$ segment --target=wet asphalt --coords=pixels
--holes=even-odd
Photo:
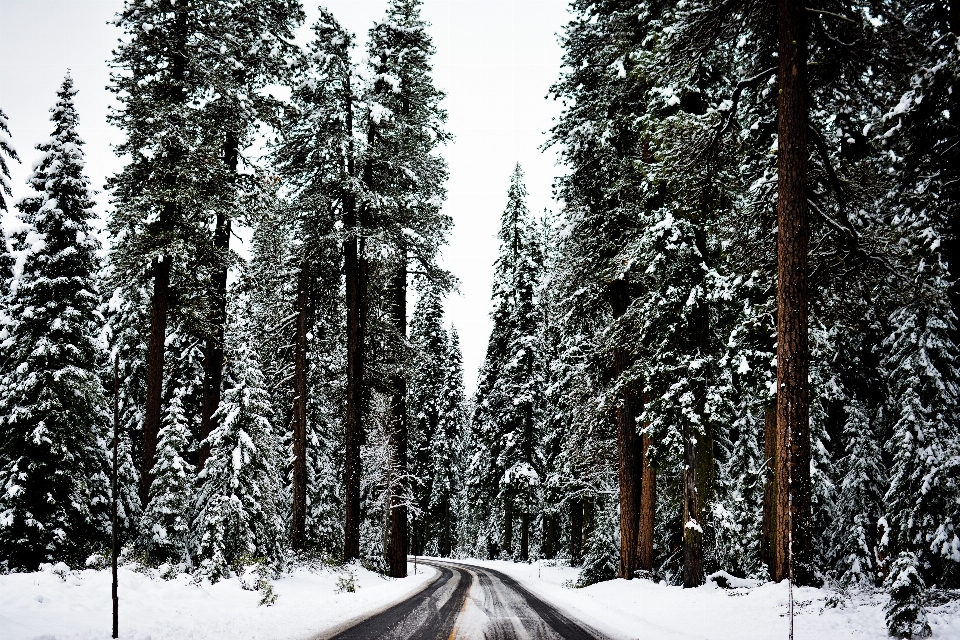
[[[384,611],[332,636],[329,640],[578,640],[607,640],[605,636],[570,617],[526,590],[512,578],[495,570],[450,562],[430,560],[421,562],[435,568],[440,575],[426,589]]]

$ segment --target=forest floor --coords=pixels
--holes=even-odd
[[[360,567],[338,570],[327,568],[299,568],[272,582],[278,600],[271,606],[258,606],[262,592],[243,589],[237,577],[211,584],[205,581],[196,584],[189,575],[181,574],[165,581],[157,570],[135,571],[126,566],[119,568],[119,620],[120,638],[134,640],[295,640],[304,640],[341,623],[388,605],[418,590],[436,574],[434,569],[420,565],[417,574],[403,580],[388,579]],[[49,568],[41,572],[0,575],[0,637],[4,640],[108,640],[111,635],[111,573],[109,569],[75,571],[59,575]],[[353,573],[356,592],[337,592],[339,583]]]
[[[570,615],[614,637],[649,640],[771,640],[788,637],[788,592],[786,584],[767,583],[753,588],[722,589],[713,582],[696,589],[685,589],[645,580],[613,580],[582,588],[573,588],[579,569],[563,566],[548,566],[549,562],[528,564],[503,561],[464,560],[460,562],[496,569],[512,577],[524,587]],[[795,640],[888,639],[883,610],[887,597],[882,593],[853,592],[845,594],[830,589],[798,588],[794,590],[795,609],[794,634]],[[960,599],[927,609],[934,638],[960,640]]]

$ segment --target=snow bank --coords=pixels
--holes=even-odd
[[[403,598],[425,586],[435,575],[435,571],[420,564],[418,575],[412,575],[412,564],[409,578],[400,580],[390,579],[358,567],[353,569],[357,588],[355,592],[335,593],[339,581],[347,573],[330,570],[313,571],[298,569],[273,582],[278,599],[272,607],[258,606],[261,592],[244,590],[236,578],[212,584],[192,584],[191,576],[180,575],[169,581],[160,578],[156,570],[145,575],[122,566],[119,572],[119,621],[121,638],[134,640],[295,639],[305,640],[329,628]],[[61,576],[51,571],[22,574],[0,575],[0,636],[5,640],[105,640],[111,636],[111,580],[110,569],[70,572]]]
[[[766,583],[755,588],[722,589],[712,581],[697,589],[684,589],[640,579],[629,581],[618,579],[579,589],[571,588],[579,572],[576,568],[494,561],[466,560],[462,563],[498,570],[512,577],[533,593],[587,624],[616,638],[671,640],[765,640],[788,637],[787,584]],[[794,590],[795,604],[795,640],[887,639],[883,610],[886,595],[861,593],[846,598],[826,589],[798,588]],[[933,638],[960,640],[960,602],[929,608]]]

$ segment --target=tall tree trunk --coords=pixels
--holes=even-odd
[[[226,311],[229,241],[231,233],[231,219],[221,211],[217,215],[214,237],[214,248],[222,262],[211,277],[211,313],[210,318],[211,330],[206,340],[204,360],[204,376],[200,431],[201,445],[199,450],[198,471],[202,470],[210,452],[210,445],[206,440],[216,426],[214,416],[221,400],[224,353],[223,346]],[[237,171],[239,158],[239,144],[237,136],[234,132],[228,132],[224,148],[224,161],[230,172],[230,179],[232,183]]]
[[[397,477],[394,481],[391,496],[391,530],[389,560],[391,577],[403,578],[407,576],[408,522],[405,500],[407,496],[406,484],[408,438],[406,414],[407,381],[405,376],[406,364],[406,337],[407,307],[406,303],[407,275],[406,255],[404,255],[393,277],[388,294],[391,300],[389,313],[397,338],[394,372],[391,376],[392,399],[391,404],[391,429],[390,436],[393,459],[392,468]]]
[[[777,451],[777,439],[776,404],[767,407],[765,411],[764,430],[764,460],[765,480],[763,502],[762,531],[760,553],[761,561],[767,565],[770,576],[777,576],[776,565],[776,557],[772,550],[776,547],[776,505],[777,487],[775,470]]]
[[[364,396],[364,387],[367,263],[364,255],[363,216],[358,219],[355,193],[347,191],[344,195],[344,223],[349,234],[343,245],[347,316],[347,358],[346,405],[344,427],[345,454],[344,465],[344,558],[347,562],[360,556],[360,495],[361,473],[360,446],[362,438],[362,419]],[[353,97],[349,74],[344,77],[346,128],[350,141],[347,156],[347,170],[349,175],[354,176],[354,163],[352,138],[353,124]],[[364,167],[364,182],[369,186],[372,181],[372,169],[368,161]],[[367,137],[373,139],[372,127]]]
[[[505,499],[504,514],[504,525],[505,529],[504,534],[504,547],[503,551],[509,556],[512,557],[513,549],[512,550],[513,540],[513,512],[511,499]]]
[[[583,544],[584,510],[583,498],[578,497],[571,500],[570,507],[570,529],[569,552],[572,566],[576,566],[582,564]]]
[[[807,205],[808,129],[808,92],[806,76],[806,14],[803,0],[778,0],[779,49],[777,246],[778,254],[777,325],[777,477],[777,496],[776,581],[787,577],[791,570],[797,584],[810,585],[814,578],[812,559],[810,453],[808,378],[809,358],[808,335],[808,251],[809,235]]]
[[[307,420],[306,416],[307,396],[307,340],[309,313],[309,295],[310,275],[309,262],[303,260],[297,282],[296,315],[294,350],[294,392],[292,426],[293,450],[293,482],[291,540],[291,547],[296,550],[304,549],[305,544],[306,513],[307,503],[306,434]]]
[[[683,587],[688,588],[699,586],[704,583],[702,510],[712,497],[714,466],[712,428],[705,412],[706,396],[706,382],[700,377],[693,377],[692,384],[696,413],[702,418],[699,425],[684,416],[682,426],[684,448],[683,497]],[[709,344],[709,311],[706,301],[699,297],[690,315],[689,333],[691,352],[701,361],[705,358]],[[707,259],[706,237],[699,222],[694,235],[699,254]],[[700,269],[698,273],[702,282],[704,270]]]
[[[638,532],[639,526],[642,471],[642,461],[641,438],[637,431],[635,402],[628,390],[621,394],[616,410],[620,513],[620,533],[621,545],[619,571],[620,577],[628,580],[633,578],[638,567]],[[613,318],[620,318],[626,311],[630,303],[628,282],[618,279],[610,284],[610,300]],[[618,379],[630,365],[627,350],[618,346],[614,351],[614,380]]]
[[[163,378],[166,330],[169,307],[172,255],[162,255],[153,261],[154,288],[152,296],[151,324],[148,345],[147,375],[141,467],[140,496],[141,508],[145,510],[149,502],[149,492],[153,479],[152,471],[155,464],[158,437],[162,419]],[[187,20],[189,12],[188,0],[181,0],[170,8],[175,14],[175,27],[178,46],[170,52],[171,74],[172,82],[170,88],[169,98],[172,103],[183,102],[185,91],[183,85],[186,75],[186,62]],[[169,201],[163,203],[160,211],[159,226],[162,231],[168,231],[176,214],[177,204]],[[175,174],[168,174],[163,179],[168,187],[174,187],[176,182]],[[180,150],[170,149],[170,154],[175,157],[180,154]]]
[[[172,261],[170,256],[163,256],[153,261],[154,288],[152,296],[151,324],[148,351],[147,383],[145,405],[140,492],[141,507],[145,510],[149,502],[149,493],[153,478],[153,468],[155,464],[159,431],[161,427],[165,341],[170,291],[170,280]],[[167,203],[163,208],[167,218],[171,217],[173,204]]]
[[[543,557],[547,559],[552,559],[556,556],[554,548],[556,532],[556,523],[554,514],[548,512],[544,515],[543,530]]]
[[[654,551],[654,530],[656,499],[656,473],[653,467],[649,464],[648,451],[650,444],[649,434],[644,434],[642,438],[643,448],[643,470],[641,490],[642,494],[641,503],[638,543],[638,560],[639,568],[648,571],[653,571]]]
[[[521,515],[521,529],[520,552],[520,560],[526,562],[529,558],[529,541],[530,519],[530,514],[524,511]]]

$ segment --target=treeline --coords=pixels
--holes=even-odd
[[[441,211],[447,169],[438,149],[448,138],[441,94],[430,77],[433,46],[417,0],[390,0],[384,19],[371,27],[363,65],[354,64],[354,37],[323,9],[305,50],[292,41],[305,15],[295,0],[129,0],[115,22],[124,34],[114,53],[111,89],[119,102],[109,119],[127,135],[118,152],[126,166],[109,180],[108,246],[100,247],[69,74],[52,109],[53,137],[42,145],[29,182],[36,194],[15,203],[20,222],[2,251],[2,342],[0,346],[0,563],[5,571],[34,570],[44,561],[81,565],[109,542],[111,446],[117,425],[121,543],[138,561],[224,578],[237,563],[259,561],[279,569],[292,552],[320,553],[342,560],[360,559],[395,576],[406,575],[406,550],[450,554],[462,492],[456,467],[467,422],[457,333],[444,322],[442,300],[455,282],[435,261],[452,223]],[[18,161],[4,116],[0,141],[4,194],[10,196],[8,160]],[[237,224],[253,230],[244,260],[230,246]],[[407,300],[416,300],[409,328]]]
[[[556,188],[564,206],[559,220],[538,226],[524,211],[521,173],[514,174],[494,292],[494,322],[471,428],[470,504],[483,506],[474,517],[474,552],[519,557],[565,553],[585,563],[582,581],[634,576],[637,570],[692,587],[714,571],[814,585],[826,579],[849,585],[957,585],[960,580],[960,420],[958,412],[958,230],[957,37],[960,21],[957,3],[910,1],[843,3],[577,0],[563,35],[564,68],[551,93],[564,107],[551,136],[567,167]]]

